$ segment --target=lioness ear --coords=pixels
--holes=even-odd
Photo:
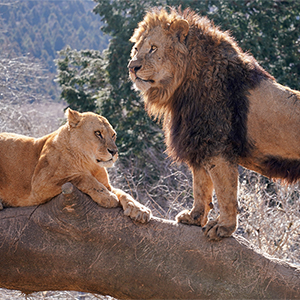
[[[170,31],[175,34],[177,34],[177,36],[180,42],[182,43],[187,35],[189,31],[189,24],[186,20],[182,19],[178,19],[180,20],[175,20],[175,21],[171,23],[170,27]]]
[[[66,114],[70,127],[76,127],[78,125],[82,118],[81,114],[78,112],[69,108],[66,110]]]

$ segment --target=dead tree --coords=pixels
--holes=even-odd
[[[300,298],[300,269],[286,263],[258,253],[243,239],[236,237],[228,238],[218,242],[209,242],[204,236],[200,227],[184,225],[156,218],[146,225],[135,223],[125,216],[121,209],[105,209],[100,207],[87,196],[78,191],[75,187],[68,183],[63,186],[63,193],[44,205],[21,208],[7,208],[0,212],[0,288],[17,289],[27,293],[46,290],[72,290],[96,293],[124,299],[198,299],[206,298],[217,299],[247,298],[256,299],[293,299]]]

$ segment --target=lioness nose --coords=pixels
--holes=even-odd
[[[118,151],[116,150],[107,149],[107,150],[112,156],[116,155]]]

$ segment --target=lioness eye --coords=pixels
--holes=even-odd
[[[157,46],[153,45],[152,45],[150,49],[149,53],[152,53],[156,51],[157,50]]]
[[[104,138],[103,137],[100,131],[95,131],[95,133],[96,137],[100,138]]]

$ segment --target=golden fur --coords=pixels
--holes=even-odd
[[[111,187],[106,167],[112,167],[118,156],[118,152],[115,142],[116,134],[112,127],[104,117],[91,113],[81,113],[67,109],[67,123],[51,134],[38,139],[10,133],[0,133],[0,168],[1,172],[0,183],[0,197],[5,205],[13,207],[39,205],[49,200],[59,194],[64,183],[71,182],[80,190],[88,195],[101,206],[109,208],[121,205],[128,216],[141,222],[148,222],[151,216],[150,210],[136,201],[129,195],[122,191]]]
[[[152,9],[140,22],[131,39],[134,44],[131,55],[132,59],[128,64],[130,77],[145,100],[145,106],[150,115],[164,118],[163,126],[165,133],[168,153],[174,160],[187,163],[193,172],[194,205],[191,211],[183,211],[176,217],[179,222],[204,226],[204,232],[212,240],[230,236],[236,227],[238,206],[237,197],[238,173],[238,164],[272,178],[282,178],[290,182],[296,182],[300,177],[300,93],[278,84],[273,77],[264,70],[253,57],[242,51],[234,40],[227,32],[223,32],[210,21],[189,10],[183,12],[171,9],[170,13],[163,9]],[[220,211],[219,219],[208,222],[207,216],[212,207],[213,189],[217,195]]]

